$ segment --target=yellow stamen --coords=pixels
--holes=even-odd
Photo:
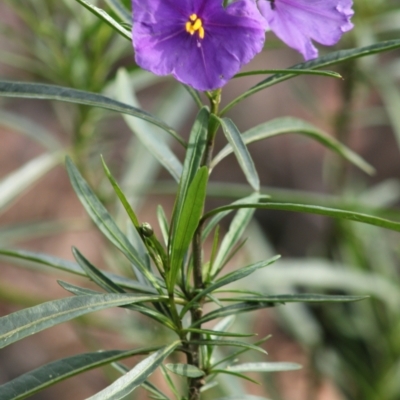
[[[205,35],[205,31],[202,23],[202,19],[198,18],[196,14],[191,14],[189,17],[189,21],[186,22],[185,27],[186,31],[192,35],[196,32],[198,32],[199,38],[203,39]]]

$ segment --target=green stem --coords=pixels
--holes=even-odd
[[[221,98],[221,90],[205,93],[210,101],[211,115],[208,129],[207,142],[202,162],[201,167],[205,166],[209,168],[211,162],[212,152],[214,147],[215,137],[219,124],[214,116],[218,116],[219,106]],[[192,296],[196,295],[198,291],[204,288],[202,268],[202,233],[203,225],[201,222],[196,231],[192,242],[193,260],[193,282],[194,286]],[[201,368],[200,350],[200,345],[188,342],[187,363],[196,367]],[[204,378],[191,378],[189,381],[189,400],[200,400],[200,390],[204,383]],[[190,311],[191,315],[192,324],[201,319],[203,314],[203,310],[204,298],[201,298]],[[202,338],[201,333],[197,332],[191,332],[190,341],[198,341]],[[202,326],[198,325],[199,329]]]

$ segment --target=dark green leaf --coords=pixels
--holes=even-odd
[[[183,258],[190,244],[197,227],[203,210],[206,192],[206,187],[208,179],[208,171],[207,167],[201,167],[198,171],[188,189],[186,197],[182,206],[182,210],[176,221],[176,234],[171,237],[171,246],[170,269],[168,279],[168,287],[170,291],[174,287],[177,275],[182,267]]]
[[[124,290],[120,286],[115,283],[104,274],[87,260],[79,251],[79,250],[74,247],[73,246],[72,251],[74,257],[78,263],[87,274],[90,279],[92,280],[102,288],[108,292],[113,293],[124,293]]]
[[[146,348],[124,351],[114,350],[80,354],[55,361],[40,367],[18,377],[0,387],[1,400],[19,400],[32,395],[40,391],[61,381],[89,370],[126,358],[136,355],[145,354],[158,350],[159,347]]]
[[[45,254],[22,250],[0,249],[0,255],[14,258],[18,260],[22,260],[40,264],[41,265],[48,266],[67,272],[87,277],[87,275],[84,270],[77,264],[73,262],[65,260]],[[102,271],[103,274],[120,286],[140,292],[153,294],[157,292],[151,287],[142,285],[138,282],[106,271]]]
[[[162,121],[150,114],[142,110],[114,100],[108,97],[99,94],[58,86],[45,84],[10,81],[0,81],[0,96],[49,100],[55,100],[90,106],[97,107],[130,115],[149,122],[161,128],[173,136],[177,136],[176,132]]]
[[[88,185],[72,162],[70,158],[67,157],[66,162],[67,169],[72,185],[82,204],[92,219],[105,236],[132,262],[153,286],[155,288],[161,291],[160,286],[151,272],[148,268],[146,261],[140,257],[140,253],[133,247],[129,241],[116,224],[106,209],[101,203]]]
[[[200,320],[196,321],[192,326],[196,326],[215,319],[246,312],[248,312],[260,309],[273,307],[277,305],[277,303],[269,302],[243,302],[220,308],[219,308],[204,315]]]
[[[179,185],[176,203],[175,205],[172,219],[173,223],[173,229],[171,234],[176,235],[177,226],[177,222],[180,218],[184,204],[188,195],[188,190],[200,167],[203,155],[207,142],[208,123],[209,119],[209,113],[206,107],[203,107],[198,114],[192,128],[186,153],[182,172]]]

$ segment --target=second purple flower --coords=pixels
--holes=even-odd
[[[261,12],[266,19],[271,30],[284,42],[289,46],[300,52],[306,60],[312,59],[318,57],[318,52],[311,41],[313,40],[324,45],[332,45],[336,44],[344,33],[353,28],[353,25],[350,20],[353,14],[352,5],[352,0],[257,0]]]
[[[221,0],[132,0],[133,10],[133,43],[136,61],[139,66],[159,75],[165,75],[172,74],[177,80],[201,91],[214,90],[222,86],[258,53],[262,50],[265,38],[266,22],[259,12],[253,0],[239,0],[224,8]]]

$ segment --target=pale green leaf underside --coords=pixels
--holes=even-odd
[[[115,381],[108,387],[87,399],[88,400],[118,400],[123,398],[143,383],[162,363],[167,356],[174,351],[176,347],[181,343],[177,341],[163,348],[143,360],[132,369],[120,378]]]
[[[158,300],[161,298],[156,295],[144,295],[112,294],[98,294],[100,295],[80,296],[70,297],[47,302],[39,305],[21,310],[0,318],[0,349],[25,337],[85,314],[112,307],[116,307],[132,303],[138,303]]]

